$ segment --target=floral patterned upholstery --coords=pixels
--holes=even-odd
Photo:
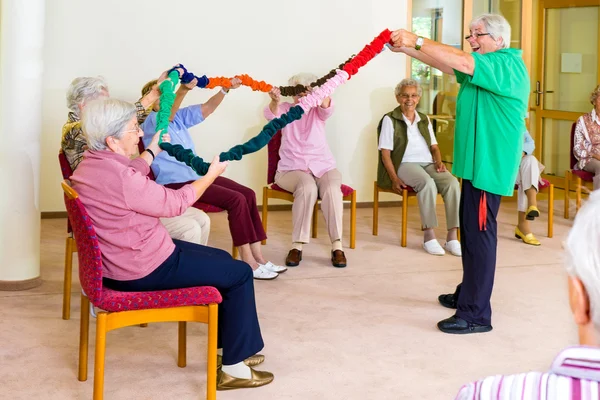
[[[275,175],[277,171],[277,166],[280,159],[279,152],[281,146],[281,142],[282,134],[279,130],[268,143],[268,160],[267,183],[271,189],[283,192],[291,193],[287,191],[274,184]],[[352,187],[342,184],[341,186],[341,190],[344,197],[351,195],[355,191]]]
[[[575,156],[573,151],[574,145],[574,137],[575,133],[576,123],[573,123],[571,128],[570,145],[570,163],[571,173],[576,176],[580,177],[584,181],[593,182],[594,174],[589,172],[577,169],[574,169],[578,161]]]
[[[92,304],[101,309],[114,312],[132,310],[167,308],[190,305],[204,305],[212,303],[219,303],[223,300],[217,289],[213,287],[195,287],[147,292],[120,292],[103,288],[102,281],[103,270],[101,253],[98,240],[92,223],[83,205],[79,199],[70,199],[65,196],[68,215],[74,229],[74,234],[78,249],[79,265],[79,275],[81,286]]]
[[[71,176],[73,172],[64,153],[61,148],[59,152],[58,157],[62,175],[64,180],[68,180]],[[69,220],[67,218],[67,233],[71,233],[72,231],[71,225]]]
[[[549,187],[550,186],[550,182],[547,180],[543,178],[541,178],[538,186],[538,190],[541,191]],[[518,190],[518,185],[516,184],[515,183],[514,190]]]

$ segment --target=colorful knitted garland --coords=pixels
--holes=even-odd
[[[379,34],[371,43],[367,45],[354,57],[349,60],[320,86],[307,95],[299,99],[299,104],[293,107],[286,113],[266,124],[259,134],[250,140],[243,144],[235,146],[226,152],[222,152],[219,157],[220,161],[240,160],[242,156],[262,149],[276,133],[290,123],[301,118],[303,114],[312,108],[320,105],[326,97],[330,96],[337,87],[345,82],[383,49],[384,45],[390,41],[391,33],[387,28]],[[169,74],[169,79],[160,84],[161,93],[160,102],[163,113],[159,112],[157,116],[157,131],[163,129],[159,146],[170,155],[189,166],[199,175],[205,175],[210,165],[200,157],[194,155],[192,151],[181,146],[162,142],[162,136],[167,132],[170,114],[174,99],[174,88],[179,78],[178,72],[173,69]],[[240,75],[239,78],[254,90],[270,91],[272,87],[264,82],[257,82],[246,75]],[[214,79],[214,86],[226,86],[230,78],[208,78],[205,76],[198,78],[198,87],[207,87]],[[182,83],[190,83],[196,76],[188,72],[181,64],[177,67],[184,69],[181,79]]]

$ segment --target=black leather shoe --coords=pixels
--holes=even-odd
[[[457,307],[457,296],[454,295],[456,294],[443,294],[438,296],[438,300],[441,305],[447,308],[454,309],[458,308]]]
[[[449,318],[441,321],[437,325],[440,331],[451,334],[462,334],[483,333],[491,331],[493,329],[491,325],[482,325],[468,322],[456,316],[453,316]]]

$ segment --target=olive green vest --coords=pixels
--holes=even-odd
[[[394,168],[397,171],[403,158],[408,143],[407,132],[407,125],[405,121],[400,107],[398,107],[386,114],[392,121],[394,130],[394,140],[393,149],[391,152],[391,157]],[[381,188],[390,189],[392,186],[392,182],[383,163],[382,158],[381,151],[379,151],[379,158],[377,174],[377,183]],[[419,131],[424,138],[428,146],[431,147],[431,140],[428,128],[429,122],[427,116],[421,113],[417,112],[421,120],[417,124]],[[383,116],[377,128],[377,141],[379,141],[383,119]]]

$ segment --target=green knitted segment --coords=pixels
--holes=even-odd
[[[159,146],[163,141],[163,136],[168,132],[169,120],[172,108],[175,98],[174,88],[179,82],[179,74],[176,70],[169,72],[168,78],[159,85],[160,93],[161,91],[160,100],[160,109],[157,114],[156,132],[162,130],[159,140]]]

